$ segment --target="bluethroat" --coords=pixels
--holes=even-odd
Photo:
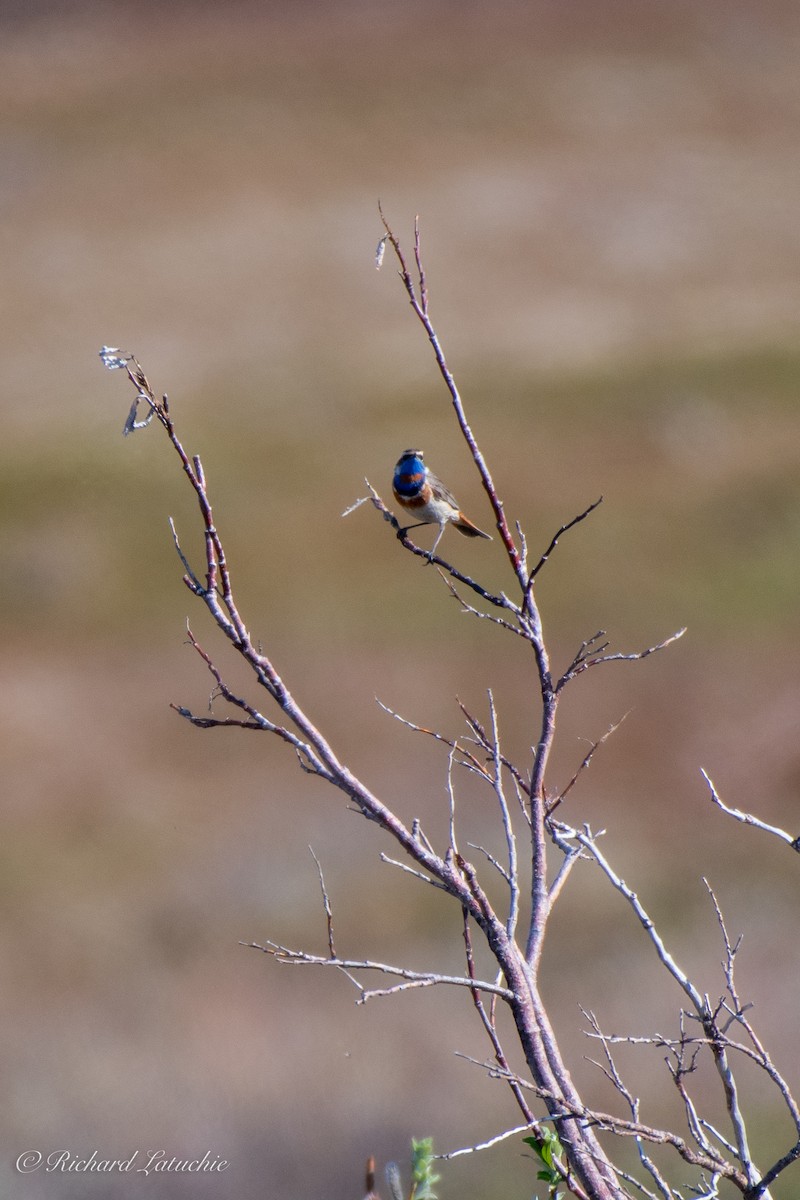
[[[479,537],[491,540],[491,536],[478,528],[462,513],[455,498],[442,482],[424,463],[422,450],[408,449],[402,454],[395,467],[393,482],[394,496],[401,507],[419,519],[410,528],[430,523],[439,525],[439,533],[429,554],[434,554],[447,524],[452,523],[464,536]]]

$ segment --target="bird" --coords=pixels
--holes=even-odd
[[[406,532],[417,525],[439,524],[439,532],[430,553],[431,558],[435,552],[447,524],[452,523],[463,535],[491,540],[491,536],[480,529],[463,514],[455,498],[442,482],[423,462],[423,451],[413,448],[404,451],[395,467],[393,481],[393,494],[402,508],[419,519],[417,523],[400,532]]]

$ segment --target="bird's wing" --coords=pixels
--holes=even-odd
[[[458,510],[460,506],[454,496],[438,477],[433,472],[428,471],[427,479],[433,491],[434,495],[450,504]]]

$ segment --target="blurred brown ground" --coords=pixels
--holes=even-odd
[[[721,950],[700,874],[715,886],[734,933],[745,930],[739,981],[768,1047],[798,1086],[796,861],[763,836],[727,822],[709,805],[699,772],[704,765],[728,801],[797,830],[799,690],[798,686],[800,185],[800,12],[792,2],[380,3],[0,5],[2,512],[4,583],[2,729],[3,1054],[6,1086],[0,1192],[29,1200],[87,1197],[359,1197],[365,1156],[403,1159],[411,1135],[433,1134],[441,1150],[493,1135],[517,1119],[508,1096],[452,1053],[487,1054],[467,1003],[431,992],[356,1008],[346,980],[285,970],[237,943],[269,937],[322,950],[325,930],[309,842],[323,859],[343,951],[460,970],[458,916],[376,861],[386,844],[268,740],[190,730],[167,703],[205,704],[209,678],[185,644],[185,617],[208,647],[225,653],[182,585],[165,518],[174,515],[190,554],[201,550],[192,499],[157,430],[121,440],[130,393],[95,357],[103,341],[137,352],[157,389],[168,391],[188,449],[202,454],[247,621],[345,758],[391,801],[442,836],[446,760],[385,717],[372,699],[453,735],[462,733],[455,696],[479,712],[493,686],[509,751],[523,760],[534,737],[530,665],[498,631],[458,615],[436,576],[407,557],[367,509],[339,518],[369,479],[388,496],[391,465],[406,444],[421,444],[478,524],[488,517],[429,352],[389,262],[376,274],[377,197],[406,243],[420,212],[434,319],[511,517],[522,521],[534,550],[601,492],[604,506],[565,541],[544,574],[539,593],[557,665],[601,626],[621,651],[644,647],[686,623],[689,634],[663,656],[583,676],[565,702],[553,782],[568,780],[590,741],[631,711],[570,800],[570,818],[608,829],[608,853],[664,926],[676,955],[715,994]],[[672,1031],[681,997],[659,973],[622,903],[586,868],[560,903],[547,952],[548,990],[579,1081],[605,1106],[614,1103],[585,1054],[580,1003],[612,1030]],[[210,1152],[232,1163],[219,1177],[17,1175],[12,1163],[24,1149],[121,1156],[161,1148],[180,1158]],[[516,1142],[445,1168],[441,1196],[529,1196],[536,1171]],[[661,1062],[633,1055],[627,1067],[653,1121],[680,1121]],[[449,536],[451,554],[493,587],[509,587],[499,548]],[[761,1161],[790,1138],[769,1094],[755,1093]],[[495,844],[489,802],[463,789],[470,840]],[[798,1169],[774,1195],[796,1196]]]

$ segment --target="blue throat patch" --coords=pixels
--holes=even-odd
[[[402,496],[411,497],[416,496],[422,488],[425,481],[425,466],[421,459],[417,457],[402,460],[395,470],[393,485],[395,491]]]

